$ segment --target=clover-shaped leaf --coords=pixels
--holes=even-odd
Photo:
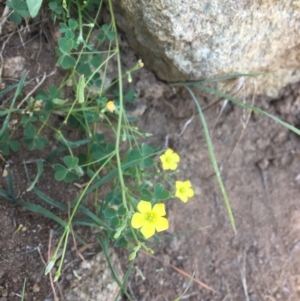
[[[113,218],[113,217],[117,216],[117,213],[115,209],[111,208],[107,208],[104,212],[104,216],[109,219],[109,218]]]
[[[133,103],[134,103],[135,99],[135,91],[132,89],[128,91],[124,96],[124,97],[128,102]]]
[[[154,198],[157,200],[164,200],[169,198],[170,196],[170,192],[166,190],[164,190],[163,185],[159,183],[157,183],[156,185],[155,183],[154,190]]]
[[[9,15],[9,20],[14,22],[18,24],[20,24],[22,20],[22,18],[26,18],[29,17],[29,13],[27,5],[25,1],[17,0],[8,0],[7,2],[6,0],[6,5],[14,11]]]
[[[14,151],[14,152],[18,151],[19,147],[19,145],[18,141],[12,141],[7,133],[4,133],[0,140],[0,150],[4,156],[6,156],[8,155],[10,150]]]
[[[62,181],[64,179],[68,172],[68,169],[63,166],[59,164],[56,164],[53,166],[56,172],[55,173],[55,179],[58,181]]]
[[[71,50],[72,49],[74,44],[73,41],[73,40],[65,38],[60,38],[58,41],[59,48],[63,53],[68,54]]]
[[[24,133],[24,135],[29,138],[34,138],[36,133],[36,131],[33,125],[31,124],[30,124],[25,128]]]
[[[83,174],[82,170],[78,165],[79,158],[70,156],[66,156],[62,159],[67,167],[64,166],[60,164],[54,164],[55,175],[54,176],[57,181],[61,181],[63,180],[68,183],[72,182],[79,179]]]
[[[141,190],[141,199],[147,201],[152,201],[153,197],[150,191],[144,188]]]
[[[153,160],[150,158],[148,157],[154,153],[154,149],[146,144],[147,143],[143,143],[142,146],[142,156],[147,158],[143,159],[140,163],[140,166],[141,170],[146,169],[144,168],[151,167],[153,164]]]
[[[116,32],[115,32],[112,30],[110,25],[105,24],[100,28],[102,28],[102,32],[98,35],[98,40],[99,38],[100,42],[104,42],[104,41],[106,37],[111,41],[113,41],[114,40],[116,36]]]
[[[46,143],[48,142],[48,139],[44,137],[36,137],[35,142],[36,148],[40,150],[44,148]]]
[[[72,49],[72,48],[76,47],[76,46],[72,39],[68,39],[64,37],[65,38],[60,38],[58,41],[58,46],[60,46],[55,49],[57,55],[59,56],[58,63],[62,68],[67,69],[68,69],[75,66],[76,65],[76,61],[72,56],[71,58],[70,52]]]
[[[65,156],[63,159],[64,162],[69,169],[73,169],[77,166],[79,159],[76,157],[69,156]]]

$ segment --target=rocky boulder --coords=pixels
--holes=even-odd
[[[257,93],[276,97],[279,89],[289,83],[300,80],[300,1],[284,0],[230,0],[226,1],[218,0],[115,0],[116,19],[119,26],[126,34],[132,47],[149,67],[162,79],[168,81],[186,81],[237,73],[271,72],[271,74],[255,78],[255,85],[249,82],[245,85],[246,91],[253,92],[254,85]]]

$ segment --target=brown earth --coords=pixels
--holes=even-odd
[[[170,200],[168,204],[169,232],[160,234],[161,242],[152,246],[159,261],[142,253],[138,255],[133,272],[129,279],[127,287],[134,300],[173,300],[189,288],[182,300],[255,301],[296,301],[300,299],[300,199],[300,138],[269,119],[247,111],[230,104],[224,105],[224,100],[204,112],[207,121],[219,165],[224,165],[221,172],[236,221],[237,235],[231,228],[219,187],[213,174],[201,124],[191,97],[182,89],[174,89],[158,81],[146,68],[134,76],[133,86],[137,91],[138,104],[146,104],[146,109],[140,118],[139,127],[141,131],[152,133],[151,143],[161,147],[171,146],[181,157],[179,180],[191,179],[197,195],[185,204],[177,200]],[[53,300],[49,279],[43,275],[44,265],[42,257],[47,253],[50,230],[58,228],[54,222],[22,208],[10,206],[7,200],[0,197],[0,301],[19,301],[25,279],[26,300]],[[2,53],[4,61],[16,57],[24,58],[24,69],[30,70],[29,78],[50,74],[56,61],[54,50],[55,40],[48,22],[34,26],[31,32],[20,31],[23,41],[29,41],[23,47],[18,34],[13,34]],[[256,96],[245,100],[297,126],[300,119],[300,83],[285,88],[277,100]],[[23,150],[8,157],[10,168],[15,178],[16,189],[22,198],[37,203],[41,203],[34,194],[25,192],[28,184],[22,162],[45,157],[49,150],[34,153]],[[53,169],[46,165],[44,173],[37,187],[51,197],[68,202],[77,192],[73,185],[58,185],[53,178]],[[62,291],[73,277],[72,268],[77,266],[80,261],[71,245],[68,254],[68,266],[59,287]],[[131,66],[137,58],[123,40],[122,49],[124,68]],[[173,269],[171,264],[210,286],[214,292],[205,289]],[[54,76],[47,78],[44,87],[60,82],[62,74],[57,71]],[[124,269],[129,265],[128,254],[119,251],[120,260]],[[214,98],[198,96],[203,109],[213,102]],[[87,258],[98,252],[99,248],[93,246],[83,254]],[[32,179],[36,173],[35,164],[28,164],[29,174]],[[16,81],[2,75],[2,83],[8,86]],[[2,46],[7,37],[4,32],[0,42]],[[29,86],[24,92],[31,91]],[[6,184],[2,178],[2,186]]]

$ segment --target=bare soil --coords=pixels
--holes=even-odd
[[[221,112],[223,101],[204,112],[208,124],[219,165],[224,165],[221,172],[235,218],[237,230],[236,235],[231,228],[222,197],[212,169],[200,120],[190,96],[185,90],[172,88],[156,79],[146,68],[135,75],[132,84],[137,91],[138,104],[146,104],[146,111],[140,116],[139,127],[141,131],[152,133],[151,143],[158,146],[172,148],[181,155],[179,180],[191,179],[197,195],[186,204],[174,199],[168,204],[169,231],[160,235],[162,241],[153,245],[156,259],[140,252],[135,263],[135,268],[128,282],[128,290],[135,300],[157,301],[173,300],[189,288],[182,300],[255,301],[296,301],[300,299],[300,138],[268,118],[257,115],[227,103]],[[26,300],[53,300],[49,278],[43,275],[44,265],[42,258],[47,251],[50,230],[58,228],[54,222],[19,207],[12,207],[7,200],[0,198],[0,301],[19,301],[25,279]],[[54,50],[56,38],[53,34],[53,25],[47,21],[32,27],[30,32],[22,31],[11,36],[2,53],[4,61],[16,57],[24,58],[24,69],[30,70],[29,78],[52,73],[56,60]],[[300,98],[300,83],[284,88],[279,99],[269,99],[254,95],[255,105],[295,125],[299,126]],[[8,157],[20,196],[38,204],[40,200],[32,193],[25,193],[28,186],[22,161],[45,157],[49,149],[42,153],[33,153],[23,150]],[[68,202],[76,192],[74,186],[57,184],[53,177],[53,169],[48,165],[37,187],[48,195]],[[131,66],[137,58],[123,40],[122,49],[124,68]],[[211,287],[214,291],[207,290],[172,268],[170,263]],[[63,75],[58,69],[54,76],[48,77],[42,86],[47,87],[60,81]],[[73,276],[71,270],[66,270],[66,276],[59,286],[62,294]],[[198,96],[203,109],[214,101],[213,97]],[[68,260],[75,266],[81,261],[70,247]],[[127,252],[119,252],[120,260],[124,269],[129,265]],[[0,39],[0,46],[7,39],[6,35],[16,30],[7,28]],[[2,82],[7,86],[17,80],[2,75]],[[36,173],[36,166],[32,163],[28,168],[32,179]],[[82,254],[87,258],[98,251],[96,247]],[[252,103],[252,97],[244,101]],[[1,178],[1,186],[6,184]],[[26,93],[31,90],[27,87]]]

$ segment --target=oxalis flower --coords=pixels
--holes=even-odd
[[[171,149],[167,149],[165,153],[159,157],[162,163],[162,166],[163,170],[176,170],[178,165],[178,163],[180,160],[180,158],[178,154],[176,153]]]
[[[189,180],[185,181],[176,181],[175,186],[176,186],[176,190],[175,197],[177,197],[182,201],[186,203],[188,200],[190,198],[194,196],[194,191]]]
[[[155,230],[159,232],[166,230],[169,228],[168,220],[164,217],[162,217],[166,215],[165,209],[165,205],[162,203],[155,204],[153,208],[150,202],[144,201],[142,200],[138,203],[137,208],[139,212],[136,212],[131,219],[131,223],[132,227],[136,229],[140,229],[141,232],[146,239],[150,238],[155,234]]]
[[[106,109],[111,112],[114,112],[116,109],[116,105],[115,107],[114,101],[110,100],[106,103]]]

